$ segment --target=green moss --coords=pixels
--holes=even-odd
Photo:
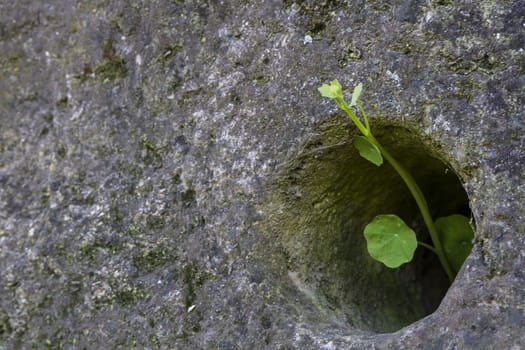
[[[178,260],[178,256],[170,248],[161,246],[157,246],[153,248],[144,250],[139,254],[133,255],[132,260],[133,266],[139,270],[143,271],[144,270],[149,271],[154,269],[160,266],[163,266],[167,264],[171,264]]]
[[[143,134],[140,138],[141,151],[140,156],[140,160],[147,165],[157,167],[162,167],[163,163],[163,154],[166,148],[165,146],[159,146],[154,143],[147,134]]]
[[[211,92],[202,88],[198,88],[196,89],[188,90],[184,91],[181,97],[177,102],[181,105],[191,104],[193,100],[203,96],[205,97],[207,96],[211,96],[212,94]]]
[[[134,183],[136,181],[142,177],[143,175],[143,170],[140,165],[139,165],[135,162],[129,162],[121,165],[117,168],[115,169],[119,174],[124,175],[128,175],[124,177],[131,177],[130,181]],[[130,189],[129,194],[135,194],[135,186],[133,185]]]
[[[105,214],[103,218],[103,222],[111,225],[115,227],[119,227],[123,224],[124,220],[124,215],[121,209],[121,207],[119,203],[114,203],[109,207],[109,211]]]
[[[10,323],[10,319],[6,312],[2,309],[0,309],[0,336],[2,336],[5,334],[11,334],[13,330]]]
[[[459,89],[457,93],[459,97],[465,98],[469,103],[473,98],[472,94],[474,90],[475,86],[472,78],[470,77],[463,77],[465,78],[460,78],[456,83]]]
[[[343,46],[343,47],[337,51],[336,56],[338,63],[339,67],[343,68],[344,67],[351,61],[353,61],[361,59],[362,54],[360,49],[359,49],[352,44],[348,43],[344,45]]]
[[[86,81],[93,75],[94,71],[91,65],[89,64],[85,64],[83,67],[81,72],[76,74],[74,74],[74,78],[79,80],[80,82],[84,82]]]
[[[162,229],[165,225],[165,218],[163,214],[159,215],[153,215],[149,216],[146,220],[146,226],[149,232],[150,231],[156,231]]]
[[[68,107],[68,100],[67,96],[64,96],[57,101],[55,105],[59,108],[64,109]]]
[[[127,229],[126,234],[129,235],[133,235],[139,234],[144,231],[140,225],[130,224]]]
[[[103,60],[95,67],[94,71],[97,76],[104,81],[107,80],[112,81],[118,78],[123,78],[127,76],[127,68],[124,59],[116,54],[115,50],[113,46],[113,41],[110,39],[106,39],[103,44]]]
[[[78,204],[89,205],[93,205],[95,201],[96,195],[93,191],[87,194],[84,194],[82,189],[81,187],[77,185],[71,184],[71,185],[67,187],[70,192],[72,201]]]
[[[47,113],[43,115],[42,118],[46,123],[51,124],[53,123],[54,117],[52,113]]]
[[[162,49],[160,54],[155,60],[156,62],[160,62],[164,65],[169,62],[170,62],[173,57],[183,46],[181,42],[176,42],[174,43],[166,46]]]
[[[196,262],[193,262],[186,265],[183,270],[183,281],[186,286],[185,303],[186,309],[193,305],[196,297],[196,288],[200,286],[202,282],[199,277],[199,271],[198,266]]]
[[[103,81],[112,81],[118,78],[125,78],[127,75],[127,68],[124,59],[120,57],[115,55],[110,57],[103,60],[95,67],[94,72],[99,79]]]
[[[264,84],[270,81],[271,80],[271,76],[262,74],[261,75],[257,75],[253,80],[254,81],[258,84]]]
[[[478,66],[474,61],[470,60],[465,60],[462,58],[456,58],[448,64],[449,69],[455,72],[472,72],[478,69]]]
[[[152,344],[157,345],[161,344],[160,343],[158,337],[154,334],[153,334],[149,336],[149,340]]]
[[[40,201],[41,205],[47,205],[49,201],[50,195],[49,188],[47,187],[43,187],[40,191]]]
[[[185,206],[189,206],[190,205],[194,202],[196,197],[196,193],[191,184],[190,184],[188,189],[185,191],[181,193],[181,201]]]
[[[121,252],[125,247],[125,242],[118,236],[114,235],[108,236],[99,236],[90,241],[82,243],[79,248],[80,255],[88,260],[93,262],[97,260],[99,254],[106,255],[115,255]]]
[[[60,144],[58,147],[57,151],[57,155],[61,158],[64,158],[67,154],[67,148],[64,144]]]
[[[73,76],[81,82],[89,80],[94,75],[100,82],[108,82],[113,81],[118,78],[125,78],[128,73],[126,62],[123,57],[119,56],[114,48],[112,39],[107,38],[103,43],[102,48],[103,55],[101,60],[93,68],[91,64],[86,63],[82,69],[82,71]]]
[[[141,290],[139,287],[135,286],[131,287],[127,287],[120,289],[116,292],[115,299],[116,302],[124,306],[131,305],[135,303],[137,299],[142,299],[145,295]]]
[[[152,192],[153,190],[153,185],[148,183],[149,184],[145,184],[142,188],[142,192],[147,193]]]
[[[505,65],[494,56],[488,53],[486,53],[477,62],[479,69],[487,73],[491,73],[493,71],[497,68],[504,66]]]
[[[320,34],[320,33],[326,29],[326,24],[324,20],[317,18],[312,18],[308,23],[306,29],[307,29],[307,33],[311,35],[312,37],[317,38]]]

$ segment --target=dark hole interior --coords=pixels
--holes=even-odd
[[[352,137],[337,122],[322,125],[323,133],[318,139],[312,141],[292,163],[279,183],[281,204],[284,208],[278,216],[280,239],[289,256],[289,270],[294,272],[315,291],[320,305],[343,317],[350,326],[376,332],[390,332],[395,331],[435,311],[451,284],[434,253],[419,246],[412,262],[391,270],[368,256],[363,235],[364,226],[378,214],[396,214],[415,230],[419,241],[431,242],[416,205],[404,183],[388,163],[378,167],[361,158],[351,143]],[[468,197],[454,171],[434,156],[414,134],[403,128],[388,126],[373,126],[375,136],[413,175],[427,199],[433,218],[459,213],[470,217]]]

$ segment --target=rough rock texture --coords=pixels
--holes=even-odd
[[[330,0],[206,1],[177,0],[137,1],[20,1],[0,2],[0,349],[34,348],[309,349],[518,349],[525,346],[525,246],[524,203],[525,1],[496,1],[398,0],[392,1]],[[421,182],[437,212],[460,210],[472,215],[476,228],[474,249],[450,289],[433,262],[423,255],[399,270],[387,270],[367,257],[361,232],[363,223],[382,210],[397,210],[417,227],[419,219],[402,184],[386,167],[379,170],[362,162],[349,145],[355,131],[330,101],[322,99],[315,88],[336,77],[348,88],[363,80],[365,84],[363,99],[374,128]]]

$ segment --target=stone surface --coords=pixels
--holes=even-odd
[[[525,1],[493,1],[400,0],[392,1],[198,1],[184,0],[85,2],[59,0],[42,2],[26,1],[0,3],[0,349],[32,348],[318,349],[409,348],[442,349],[518,349],[525,346],[525,246],[524,203]],[[321,98],[316,87],[336,77],[348,89],[361,80],[366,85],[362,98],[375,130],[418,177],[438,211],[465,210],[472,214],[476,229],[474,249],[449,290],[440,271],[411,264],[399,270],[387,270],[366,256],[360,226],[379,210],[398,210],[417,226],[419,220],[401,183],[385,168],[368,167],[349,146],[354,130],[331,102]],[[458,174],[467,195],[452,175]]]

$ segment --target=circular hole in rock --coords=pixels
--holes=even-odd
[[[315,304],[345,319],[351,327],[377,332],[390,332],[395,331],[435,311],[449,288],[450,283],[435,254],[421,247],[417,248],[413,261],[396,269],[390,269],[369,257],[363,235],[364,226],[379,214],[397,214],[416,232],[419,241],[431,242],[418,209],[405,184],[389,164],[377,167],[361,158],[352,145],[347,130],[336,120],[322,124],[323,133],[318,139],[308,144],[303,152],[288,164],[278,182],[277,198],[273,198],[271,204],[279,208],[272,222],[287,255],[288,268],[295,280],[299,280],[303,290],[306,284],[316,297]],[[444,162],[436,158],[414,134],[403,128],[391,126],[374,126],[374,133],[386,149],[410,171],[426,197],[433,218],[459,213],[470,217],[468,197],[457,176]]]

